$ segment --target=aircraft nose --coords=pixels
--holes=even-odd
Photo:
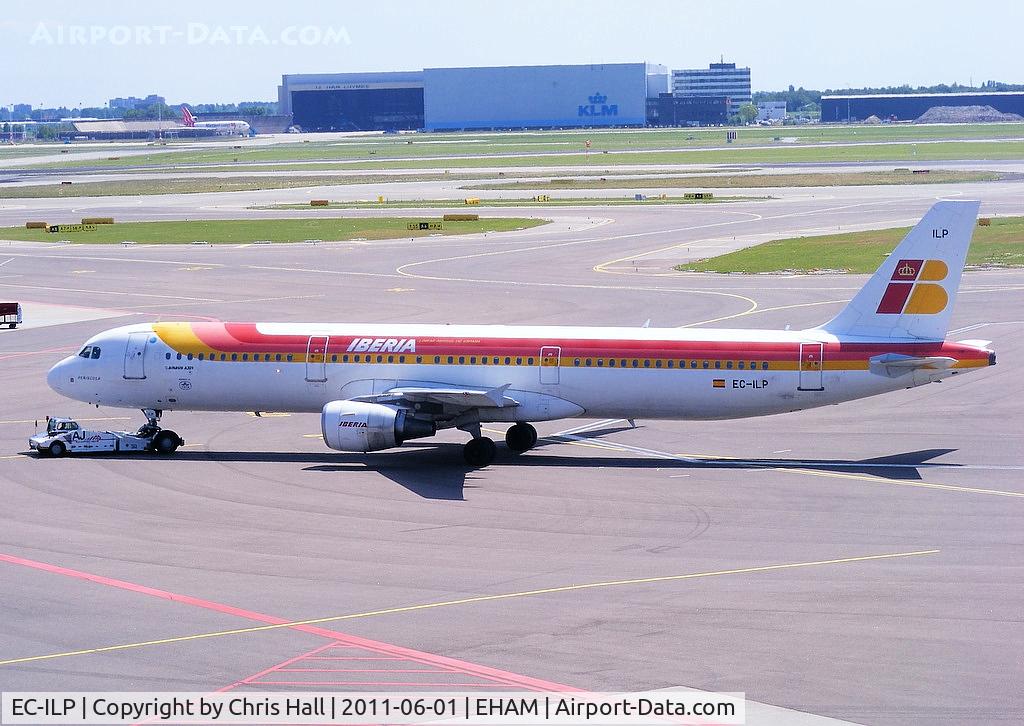
[[[68,357],[54,365],[49,371],[47,375],[47,384],[56,392],[62,395],[67,396],[68,385],[70,381],[70,368],[74,361],[72,357]]]

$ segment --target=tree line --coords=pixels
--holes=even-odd
[[[790,85],[786,91],[759,91],[752,94],[754,103],[769,101],[786,101],[788,112],[812,112],[820,110],[820,100],[823,95],[911,94],[942,93],[994,92],[1005,91],[1024,91],[1024,84],[1012,84],[995,81],[987,81],[978,86],[963,85],[958,83],[913,87],[907,84],[896,86],[816,90]]]

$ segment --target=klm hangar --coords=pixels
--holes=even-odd
[[[669,75],[665,66],[644,63],[456,68],[430,68],[421,72],[356,74],[284,75],[279,95],[283,110],[294,113],[294,123],[306,131],[385,130],[425,129],[430,131],[644,126],[648,121],[648,108],[668,89]]]

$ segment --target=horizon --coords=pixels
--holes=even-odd
[[[480,6],[463,0],[438,0],[430,5],[350,7],[305,0],[296,0],[285,17],[266,0],[254,0],[243,6],[206,5],[190,0],[163,7],[137,6],[124,0],[87,8],[67,0],[57,0],[42,7],[8,7],[0,24],[0,42],[23,66],[4,81],[0,105],[25,103],[37,108],[100,108],[112,98],[155,94],[199,105],[253,100],[275,101],[282,74],[396,71],[437,67],[601,64],[646,61],[673,69],[702,68],[722,57],[752,71],[753,89],[768,92],[797,88],[820,90],[947,85],[976,86],[990,80],[1013,84],[1024,80],[1024,58],[1009,52],[1024,21],[1024,5],[1004,0],[982,0],[968,16],[954,0],[935,0],[923,12],[913,5],[867,0],[850,9],[797,0],[783,4],[743,3],[733,8],[685,7],[666,0],[653,0],[639,11],[605,0],[576,4],[524,0],[513,10]],[[951,27],[956,27],[956,53],[946,52]]]

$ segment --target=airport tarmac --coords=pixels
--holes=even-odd
[[[0,332],[5,394],[0,400],[0,566],[4,594],[0,641],[0,690],[431,689],[437,688],[635,690],[683,686],[710,691],[742,691],[753,701],[860,724],[1007,723],[1024,714],[1021,601],[1024,566],[1023,395],[1024,271],[970,271],[964,276],[950,339],[992,339],[1000,365],[938,384],[838,406],[762,419],[711,422],[565,421],[540,424],[541,446],[516,458],[503,449],[492,467],[469,471],[461,462],[462,435],[450,432],[391,452],[351,456],[324,447],[316,415],[166,414],[162,423],[187,439],[176,456],[35,459],[24,440],[47,413],[79,416],[91,427],[134,428],[142,414],[69,402],[45,387],[45,370],[96,332],[119,324],[162,319],[298,320],[640,325],[799,328],[825,321],[862,285],[865,276],[722,276],[672,273],[671,264],[784,235],[911,223],[941,194],[980,195],[983,214],[1024,214],[1018,183],[790,191],[783,199],[722,205],[541,210],[556,224],[508,234],[314,245],[113,247],[0,244],[0,294],[40,305],[50,325]],[[228,198],[206,195],[81,200],[90,209],[142,220],[182,215],[229,218],[263,192]]]

